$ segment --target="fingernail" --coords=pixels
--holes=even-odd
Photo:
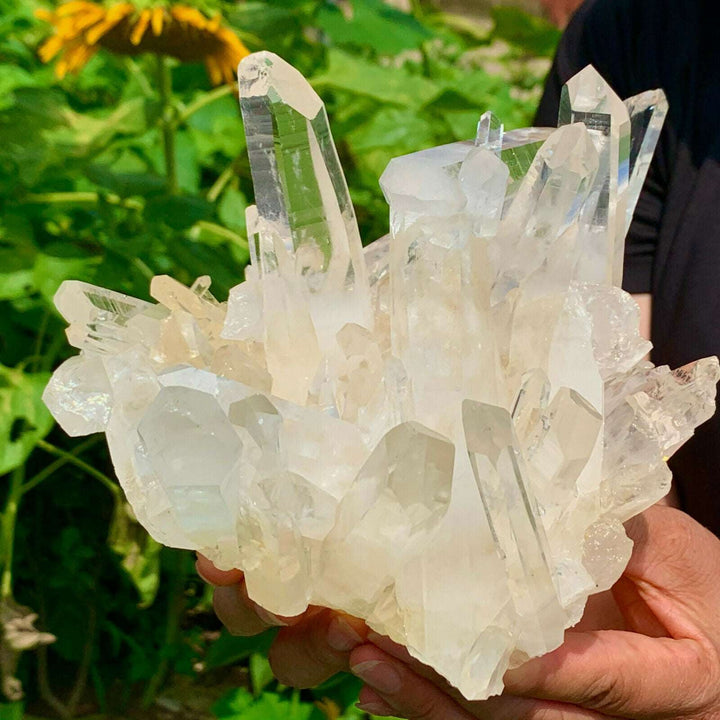
[[[255,611],[259,618],[265,623],[271,626],[274,626],[285,627],[289,624],[276,615],[258,605],[257,604]]]
[[[350,667],[351,672],[363,680],[369,685],[380,692],[393,694],[398,692],[401,687],[401,681],[400,676],[393,666],[386,662],[378,661],[366,661]]]
[[[362,638],[342,617],[335,616],[328,627],[327,636],[327,641],[330,647],[339,652],[346,652],[351,650],[359,645],[363,642]]]
[[[386,716],[392,714],[394,711],[384,703],[362,703],[358,702],[355,706],[360,710],[377,716]]]

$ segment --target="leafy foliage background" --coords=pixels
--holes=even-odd
[[[80,279],[146,299],[150,277],[164,272],[189,285],[198,275],[212,275],[214,295],[224,300],[248,261],[244,213],[253,193],[241,120],[233,88],[210,89],[202,66],[174,64],[172,101],[178,192],[168,191],[160,128],[161,114],[153,57],[126,58],[100,52],[81,73],[58,83],[51,68],[38,62],[35,51],[49,29],[32,15],[35,9],[49,6],[36,0],[0,0],[0,539],[0,665],[5,693],[19,697],[15,674],[24,687],[25,699],[0,704],[0,720],[36,716],[148,717],[312,720],[367,717],[353,707],[359,686],[352,678],[337,677],[316,690],[300,692],[277,686],[264,655],[273,637],[235,638],[222,631],[211,612],[210,591],[194,573],[192,556],[157,546],[135,523],[116,483],[102,439],[72,439],[56,428],[39,398],[52,369],[72,353],[51,299],[64,278]],[[551,26],[511,8],[497,9],[491,18],[469,21],[416,3],[408,15],[378,0],[252,0],[237,3],[204,1],[195,5],[206,11],[219,10],[251,50],[267,48],[280,54],[304,72],[325,101],[366,242],[387,232],[387,210],[376,182],[390,157],[473,136],[480,112],[492,108],[510,128],[529,124],[558,34]]]

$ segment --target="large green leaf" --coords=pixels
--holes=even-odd
[[[250,637],[239,637],[230,635],[227,631],[223,631],[219,638],[211,645],[206,656],[206,668],[210,670],[231,665],[247,659],[255,653],[266,654],[277,632],[276,630],[270,630],[258,636]]]
[[[551,57],[554,53],[561,35],[560,31],[546,20],[538,16],[527,13],[516,7],[507,5],[492,7],[492,16],[495,23],[494,35],[514,44],[524,50],[529,54],[537,56]]]
[[[323,4],[317,16],[318,25],[334,44],[364,47],[369,47],[381,54],[394,54],[419,47],[423,42],[432,36],[432,32],[411,15],[394,8],[382,0],[355,0],[344,5],[336,4]]]
[[[310,79],[313,85],[318,91],[327,88],[348,91],[355,94],[368,96],[378,101],[392,105],[399,105],[416,108],[431,102],[438,94],[440,90],[435,83],[419,75],[413,75],[400,68],[384,67],[337,49],[329,49],[328,54],[328,67],[323,73]]]
[[[32,451],[37,441],[47,435],[53,425],[52,417],[42,401],[41,396],[49,378],[48,373],[25,373],[18,369],[8,368],[0,365],[0,476],[23,464]]]
[[[64,247],[56,244],[52,249],[53,254],[46,252],[38,253],[36,257],[33,272],[33,282],[35,287],[48,303],[52,304],[53,298],[59,287],[66,280],[77,280],[90,281],[94,279],[94,270],[101,263],[102,258],[96,255],[86,255],[79,256],[76,249],[71,246]]]
[[[162,546],[151,538],[135,518],[129,505],[120,492],[115,499],[115,506],[107,544],[121,557],[121,564],[137,591],[140,599],[139,607],[149,607],[156,597],[160,580],[160,551]]]
[[[299,694],[295,693],[288,700],[276,694],[264,693],[258,698],[253,698],[252,694],[242,688],[237,688],[229,692],[213,706],[212,711],[219,720],[309,720],[315,709],[313,704],[303,702],[299,700]]]
[[[165,178],[157,174],[149,172],[118,172],[105,165],[89,165],[85,172],[88,178],[96,184],[113,192],[122,197],[129,197],[134,195],[145,196],[162,192],[166,188],[167,183]]]
[[[20,67],[8,64],[3,66],[0,76],[0,109],[6,108],[12,104],[12,99],[11,94],[16,88],[25,87],[30,87],[36,85],[38,81],[36,77]]]
[[[172,229],[177,230],[188,228],[201,220],[208,218],[213,213],[213,206],[204,198],[196,196],[187,196],[165,195],[150,199],[145,208],[145,217],[148,222],[153,223],[162,222]]]
[[[434,128],[430,121],[415,111],[390,107],[380,109],[369,121],[359,126],[346,135],[346,140],[354,153],[360,154],[376,148],[390,148],[396,155],[420,150],[430,146],[435,142]]]

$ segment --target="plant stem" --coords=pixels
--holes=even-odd
[[[175,125],[177,127],[185,123],[192,115],[213,102],[221,98],[234,93],[236,90],[236,85],[223,85],[211,91],[204,93],[197,99],[187,106],[178,114]]]
[[[206,221],[198,221],[195,226],[199,229],[203,229],[216,235],[217,237],[222,238],[244,248],[248,248],[248,243],[246,239],[230,230],[217,224]]]
[[[70,462],[67,458],[59,458],[41,470],[23,485],[21,489],[21,494],[24,495],[32,490],[53,474],[59,469]],[[93,437],[76,446],[71,453],[75,457],[99,442],[99,438]]]
[[[146,75],[139,66],[137,62],[129,57],[125,57],[125,64],[128,70],[136,79],[141,90],[146,97],[150,98],[154,98],[155,95]]]
[[[214,203],[227,185],[235,175],[235,161],[232,161],[226,168],[217,179],[208,192],[206,197],[209,202]]]
[[[175,146],[175,121],[172,103],[172,82],[170,64],[165,56],[157,54],[159,92],[161,107],[160,123],[162,135],[166,177],[169,194],[177,194],[178,186]]]
[[[143,707],[148,708],[154,701],[167,675],[170,664],[169,650],[178,642],[180,620],[185,607],[185,578],[183,570],[184,552],[176,549],[165,548],[164,552],[168,560],[169,581],[168,598],[165,633],[161,658],[153,675],[150,679],[143,695]]]
[[[18,510],[22,494],[22,490],[25,474],[24,465],[11,472],[10,486],[1,524],[3,533],[1,550],[2,556],[2,575],[0,581],[0,599],[6,600],[12,597],[12,580],[15,528]]]
[[[99,481],[107,488],[116,499],[122,498],[122,492],[119,486],[106,475],[72,454],[53,445],[43,440],[37,441],[37,447],[50,454],[63,459],[67,462],[74,465]]]
[[[132,262],[134,266],[138,269],[145,279],[150,280],[154,278],[155,274],[143,260],[139,257],[135,257]]]
[[[70,191],[68,192],[27,193],[20,200],[20,204],[95,204],[99,201],[101,197],[99,193],[90,191]],[[115,194],[110,193],[102,196],[105,201],[111,204],[120,206],[135,210],[143,210],[144,204],[140,201],[135,199],[123,198]]]

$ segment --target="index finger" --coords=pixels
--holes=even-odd
[[[239,583],[244,579],[244,574],[241,570],[233,569],[226,571],[219,570],[208,558],[198,553],[196,563],[196,570],[202,579],[209,584],[222,587],[234,585]]]

